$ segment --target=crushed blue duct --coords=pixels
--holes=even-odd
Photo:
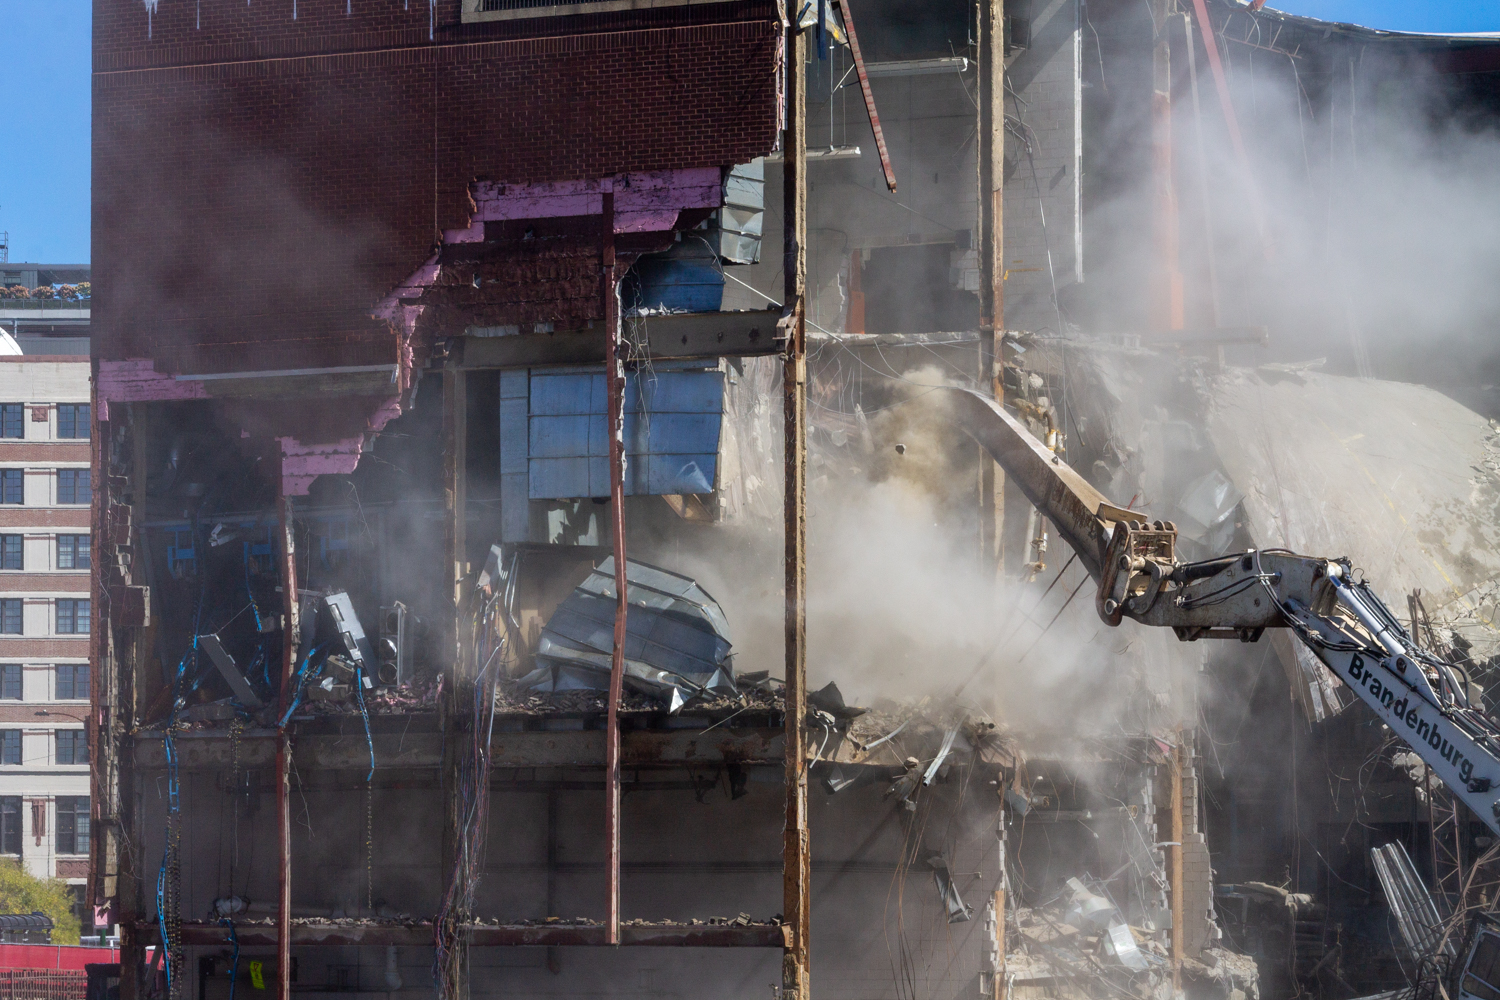
[[[665,701],[673,713],[694,697],[725,695],[736,693],[727,620],[717,602],[692,579],[646,564],[627,560],[627,617],[624,684],[631,689]],[[540,692],[608,690],[616,603],[613,557],[608,557],[558,607],[543,629],[536,657],[537,668],[520,680],[523,685]]]

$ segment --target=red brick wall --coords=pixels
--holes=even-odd
[[[392,336],[367,316],[369,308],[425,260],[441,230],[467,224],[469,182],[479,177],[518,182],[587,178],[620,172],[741,163],[770,150],[775,140],[778,27],[773,3],[746,0],[626,13],[461,26],[455,0],[439,0],[433,41],[429,41],[427,0],[351,0],[298,0],[295,22],[289,0],[201,0],[201,29],[194,26],[196,0],[161,0],[148,37],[141,0],[95,0],[94,237],[95,326],[103,358],[154,356],[176,371],[252,370],[394,361]]]

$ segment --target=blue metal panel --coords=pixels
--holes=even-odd
[[[530,379],[527,370],[506,370],[500,374],[500,416],[501,536],[503,542],[529,542],[528,430]]]
[[[723,375],[715,369],[685,371],[653,371],[641,377],[633,373],[627,376],[625,397],[626,495],[705,493],[714,489],[722,414]],[[529,479],[527,495],[533,500],[607,496],[609,492],[604,373],[598,371],[532,372],[527,438]],[[502,427],[503,441],[512,431]]]
[[[721,309],[725,279],[715,251],[703,234],[690,233],[667,252],[643,255],[628,274],[622,292],[627,311],[715,312]]]
[[[575,414],[587,415],[604,412],[606,393],[603,372],[596,373],[582,372],[552,373],[533,373],[531,377],[530,407],[532,414],[564,415]]]
[[[529,456],[532,460],[571,457],[582,455],[598,454],[605,449],[606,442],[594,440],[596,427],[602,420],[603,414],[594,415],[582,414],[549,415],[546,409],[532,412],[529,429]]]
[[[531,499],[561,499],[575,497],[607,496],[609,492],[606,469],[603,492],[595,492],[594,477],[590,475],[590,466],[595,461],[586,457],[532,459],[530,463],[529,495]]]
[[[722,409],[722,377],[717,373],[669,371],[650,373],[639,379],[627,378],[626,409],[640,412],[642,399],[653,413],[675,412],[720,413]]]
[[[637,418],[646,428],[647,434],[627,437],[627,454],[682,454],[695,455],[716,453],[719,439],[721,417],[718,413],[654,413]],[[627,431],[630,427],[630,418],[627,418]]]
[[[638,308],[674,312],[718,312],[722,305],[725,278],[715,265],[688,260],[648,262],[644,261],[638,266],[640,285]]]

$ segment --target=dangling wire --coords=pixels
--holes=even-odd
[[[194,617],[192,642],[179,661],[174,682],[173,698],[164,733],[164,751],[168,767],[168,810],[163,853],[157,884],[157,914],[169,1000],[177,1000],[181,990],[180,976],[182,956],[180,946],[180,779],[174,733],[185,680],[190,665],[196,683],[199,671],[199,636],[207,590],[206,547],[195,515],[192,527],[200,590]]]
[[[231,918],[221,918],[220,923],[228,928],[230,942],[233,948],[233,953],[231,961],[229,996],[229,1000],[234,1000],[240,950],[237,938],[236,928]]]
[[[368,712],[363,693],[365,683],[362,664],[355,669],[355,687],[370,756],[370,769],[367,774],[365,799],[366,811],[366,834],[365,838],[367,869],[367,910],[374,916],[373,897],[373,834],[372,811],[372,782],[376,763]]]

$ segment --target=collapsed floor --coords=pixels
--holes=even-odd
[[[1104,634],[1076,602],[1081,572],[1046,550],[1045,526],[1024,521],[1038,559],[1017,599],[1028,611],[984,632],[1008,644],[998,663],[1065,657],[1067,685],[1029,688],[1013,679],[899,700],[878,693],[912,685],[862,644],[858,668],[817,665],[809,719],[818,990],[852,996],[961,991],[998,975],[1017,996],[1152,996],[1170,983],[1172,770],[1180,767],[1186,988],[1198,996],[1280,996],[1312,986],[1351,993],[1400,982],[1402,971],[1367,851],[1393,834],[1424,858],[1421,806],[1392,746],[1291,657],[1278,672],[1265,667],[1278,646],[1201,650],[1142,633]],[[274,519],[213,509],[194,484],[212,473],[188,468],[149,503],[143,556],[165,593],[153,642],[161,672],[144,677],[132,764],[140,784],[141,857],[165,857],[170,836],[182,845],[172,868],[182,922],[162,925],[208,990],[227,978],[230,926],[247,960],[263,961],[274,940],[276,884],[262,858],[274,842],[271,775],[279,723],[294,731],[293,922],[299,967],[299,989],[366,989],[423,983],[437,948],[472,947],[471,968],[497,991],[582,990],[626,974],[645,983],[727,963],[746,984],[775,975],[772,954],[628,953],[578,964],[558,950],[601,942],[603,711],[598,641],[561,623],[558,610],[609,595],[595,552],[496,546],[479,576],[481,597],[465,619],[486,670],[465,702],[443,698],[441,615],[420,600],[434,569],[423,553],[437,526],[435,497],[383,498],[379,479],[321,483],[293,523],[298,552],[305,552],[304,647],[290,710],[277,710],[278,598],[268,558]],[[632,605],[697,620],[698,661],[670,643],[635,647],[621,718],[624,769],[623,943],[777,950],[784,943],[779,898],[784,697],[755,638],[732,647],[719,619],[756,621],[776,595],[743,593],[724,608],[688,577],[632,563]],[[1159,356],[1095,344],[1073,378],[1129,382],[1140,365],[1170,386],[1138,432],[1129,430],[1131,389],[1095,391],[1115,408],[1079,412],[1081,444],[1067,457],[1199,533],[1205,552],[1255,543],[1254,506],[1235,486],[1199,497],[1234,458],[1181,434],[1218,390],[1265,376],[1186,361],[1163,377]],[[831,496],[841,481],[933,482],[890,460],[956,462],[928,419],[817,422],[812,455]],[[692,540],[688,565],[701,566],[704,533],[738,537],[745,575],[762,556],[754,510],[698,524],[661,503],[638,507],[632,550],[667,564]],[[432,831],[455,760],[472,809],[485,796],[462,886],[473,902],[454,911],[452,865]],[[1031,376],[1017,391],[1045,424],[1050,355],[1073,347],[1029,339]],[[418,465],[425,435],[421,412],[394,424],[386,465]],[[1027,728],[1040,689],[1078,715],[1078,731]],[[1174,705],[1196,671],[1206,668],[1197,733],[1182,739]],[[487,746],[455,745],[443,717],[465,704]],[[976,650],[937,643],[917,660],[939,678]],[[1303,703],[1322,697],[1331,717],[1309,730],[1275,703]],[[960,508],[974,479],[956,474],[924,503]],[[1309,780],[1322,769],[1358,792],[1327,802]],[[910,624],[886,633],[885,660],[904,660]],[[1280,739],[1303,749],[1275,770],[1263,748]],[[1337,380],[1300,373],[1305,394],[1327,397]],[[135,933],[158,934],[159,912],[150,908]],[[518,948],[514,961],[479,957],[502,944]],[[584,636],[573,646],[543,645],[546,636]],[[1484,448],[1495,436],[1483,421],[1471,421]],[[213,635],[221,658],[192,637]],[[753,414],[736,431],[752,439]],[[255,496],[253,481],[229,495]]]

